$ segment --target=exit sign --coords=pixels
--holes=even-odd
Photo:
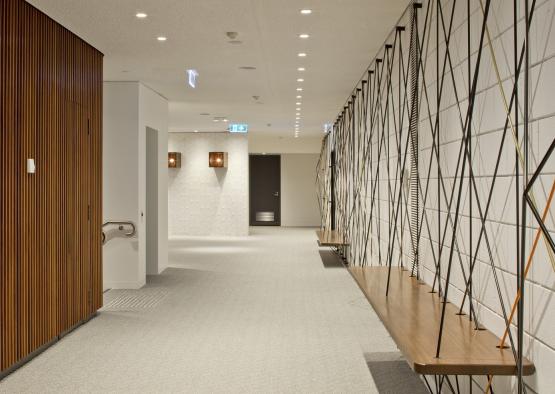
[[[230,124],[229,127],[229,132],[234,133],[247,133],[248,131],[248,124]]]

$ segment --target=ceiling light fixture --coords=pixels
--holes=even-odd
[[[297,106],[296,111],[300,111],[302,109],[298,107]]]
[[[298,106],[302,105],[301,104],[301,102],[296,102],[295,104]]]
[[[301,99],[303,97],[301,95],[297,95],[296,97],[297,99]]]
[[[303,72],[301,71],[305,71],[305,68],[303,67],[300,67],[296,70]]]
[[[300,33],[299,38],[304,39],[306,39],[310,37],[309,34],[301,34]]]
[[[297,111],[296,116],[300,116],[300,112],[298,112]]]
[[[158,38],[157,36],[157,40],[162,42],[167,40],[167,37],[163,36],[159,36]]]
[[[300,87],[295,90],[299,91],[303,91],[303,88],[300,88]]]
[[[305,57],[308,55],[306,53],[300,52],[302,53],[298,53],[298,57]]]
[[[299,12],[304,15],[308,15],[312,13],[312,10],[310,9],[303,9]]]
[[[298,77],[297,82],[304,82],[304,79],[300,78],[299,79]]]
[[[146,18],[147,16],[147,14],[142,12],[138,12],[136,15],[137,18],[142,19]]]
[[[194,130],[195,133],[198,133],[198,130]]]

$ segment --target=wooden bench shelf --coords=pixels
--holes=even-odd
[[[451,304],[447,304],[440,358],[435,357],[442,305],[437,294],[430,294],[431,287],[418,281],[407,272],[395,266],[391,271],[389,297],[385,295],[388,271],[388,267],[350,267],[349,271],[391,335],[413,370],[419,374],[436,375],[517,375],[517,369],[511,349],[497,349],[499,339],[488,330],[475,330],[474,323],[469,321],[468,316],[458,316],[458,308]],[[523,375],[532,375],[536,367],[528,360],[524,360]]]
[[[332,230],[317,230],[316,233],[318,237],[318,242],[320,246],[336,246],[338,247],[343,246],[347,246],[349,245],[339,233],[338,231]]]

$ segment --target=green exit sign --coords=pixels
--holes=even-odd
[[[248,131],[248,124],[230,124],[229,127],[229,132],[234,133],[247,133]]]

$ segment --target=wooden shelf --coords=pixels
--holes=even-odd
[[[337,231],[333,230],[317,230],[316,233],[318,237],[318,242],[320,246],[347,246],[349,245],[343,237]]]
[[[500,340],[488,330],[475,330],[473,322],[469,321],[468,316],[457,316],[458,308],[451,304],[447,304],[440,358],[435,358],[442,304],[437,294],[430,294],[431,287],[420,282],[398,267],[394,267],[391,271],[389,297],[385,295],[388,271],[387,267],[350,267],[349,271],[391,335],[413,370],[420,374],[435,375],[517,375],[517,369],[511,349],[500,349],[496,347]],[[523,374],[528,376],[534,373],[536,367],[528,360],[524,360]]]

